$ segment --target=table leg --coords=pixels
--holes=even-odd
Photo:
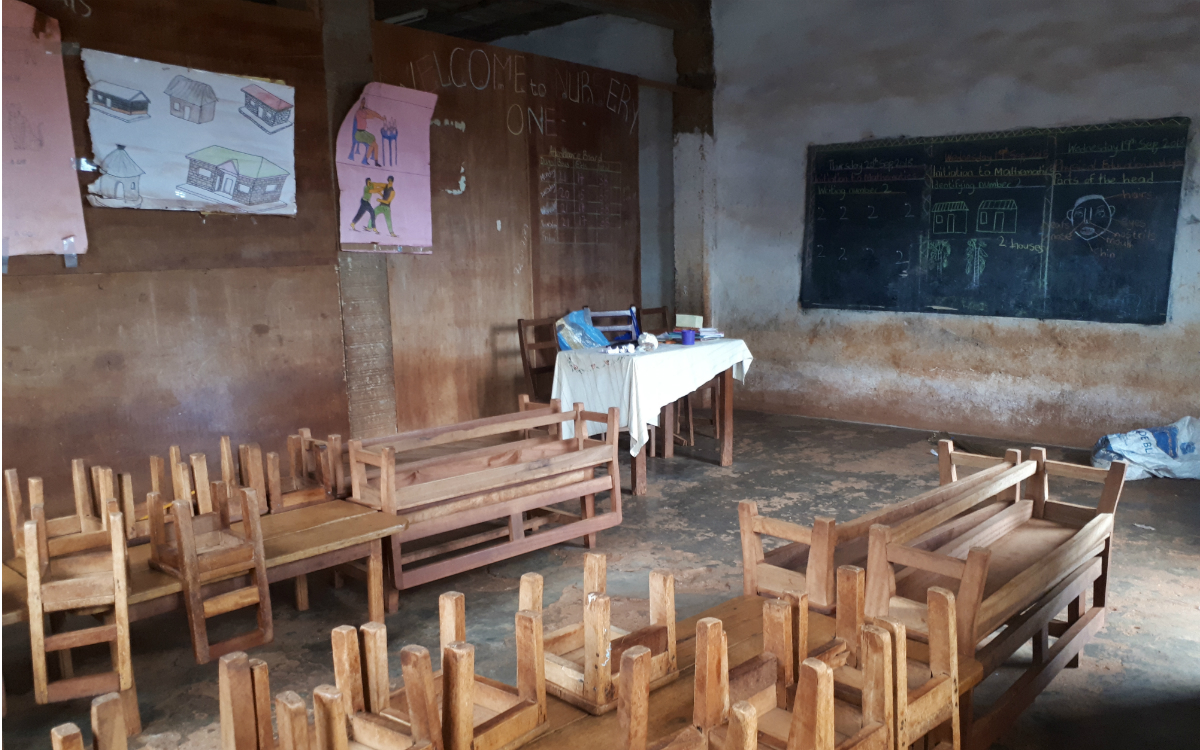
[[[644,445],[637,455],[632,458],[631,467],[631,482],[633,495],[645,495],[647,490],[646,458],[647,450]]]
[[[294,581],[295,591],[295,601],[297,611],[306,611],[309,609],[308,584],[307,574],[302,574],[295,577]]]
[[[370,622],[384,623],[383,563],[382,542],[377,538],[370,543],[370,554],[368,560],[368,578],[367,582],[368,588],[369,618]]]
[[[720,431],[721,439],[721,447],[720,466],[730,466],[733,461],[733,371],[730,367],[721,376],[721,427]]]
[[[664,407],[663,412],[663,439],[664,439],[662,456],[665,458],[674,458],[674,441],[676,430],[676,403],[671,403]]]

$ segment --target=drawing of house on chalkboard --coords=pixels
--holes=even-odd
[[[214,119],[217,99],[214,89],[209,84],[194,80],[182,75],[176,75],[164,92],[170,97],[170,113],[174,116],[195,123],[205,123]]]
[[[934,234],[966,233],[969,210],[966,203],[961,201],[954,201],[934,204],[932,210],[933,226],[932,233]]]
[[[1015,200],[1009,199],[1001,200],[986,200],[981,202],[977,211],[976,231],[992,233],[1012,233],[1016,232],[1017,212],[1017,205]]]
[[[90,87],[91,98],[90,105],[94,110],[126,122],[132,122],[149,118],[148,110],[149,98],[141,91],[103,81],[99,81]]]

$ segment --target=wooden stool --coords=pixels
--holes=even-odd
[[[228,653],[273,641],[273,626],[256,492],[249,488],[238,488],[243,518],[244,536],[232,532],[228,504],[228,485],[224,482],[212,482],[204,493],[197,492],[197,496],[206,498],[211,510],[193,516],[191,502],[179,499],[172,502],[170,519],[164,516],[157,492],[147,496],[151,514],[151,566],[168,573],[181,580],[196,661],[201,664]],[[208,642],[206,619],[249,606],[257,606],[257,628],[214,645]],[[251,585],[205,599],[202,593],[203,585],[247,574],[251,574]],[[187,466],[177,462],[174,473],[179,483],[187,473]]]
[[[128,573],[123,521],[115,500],[109,498],[106,529],[48,539],[42,503],[31,505],[32,519],[24,523],[24,547],[35,700],[40,704],[65,701],[111,692],[120,692],[126,726],[131,733],[141,732],[129,644]],[[109,642],[112,670],[97,674],[67,677],[52,682],[48,679],[47,653]],[[65,612],[103,616],[105,623],[99,626],[47,635],[44,629],[44,615]],[[51,540],[69,548],[69,552],[51,557]]]
[[[621,653],[635,645],[644,645],[650,649],[650,689],[656,689],[677,679],[679,675],[676,652],[674,578],[668,573],[655,571],[650,574],[650,625],[629,633],[610,624],[610,601],[606,594],[606,558],[603,554],[586,553],[585,560],[583,621],[566,626],[546,635],[543,644],[547,689],[551,694],[594,715],[604,714],[617,707],[617,686],[614,678],[619,673]],[[520,586],[520,609],[541,612],[543,581],[539,574],[524,574]]]

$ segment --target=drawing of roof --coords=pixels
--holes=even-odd
[[[147,96],[142,91],[102,81],[95,83],[90,89],[113,96],[126,101],[149,101]]]
[[[255,84],[251,84],[241,90],[258,100],[271,109],[277,111],[282,111],[292,107],[293,105],[279,98],[270,92]]]
[[[936,212],[945,211],[969,210],[966,203],[962,201],[954,201],[952,202],[945,202],[934,204],[932,211]]]
[[[218,146],[211,146],[187,155],[187,159],[192,159],[216,166],[223,165],[227,162],[232,162],[238,174],[253,178],[271,177],[290,174],[277,165],[262,157]]]
[[[123,145],[119,145],[98,164],[102,173],[113,177],[128,178],[139,176],[145,173],[133,160],[128,154]]]
[[[193,80],[182,75],[176,75],[164,92],[171,97],[180,99],[195,105],[199,105],[216,102],[217,98],[212,87],[208,84]]]
[[[986,200],[981,202],[979,206],[980,210],[995,210],[1016,209],[1017,205],[1014,199],[1002,199],[1000,200]]]

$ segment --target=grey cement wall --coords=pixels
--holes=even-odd
[[[1200,116],[1200,3],[1185,0],[943,1],[881,3],[864,0],[799,3],[788,0],[713,0],[717,85],[715,107],[716,238],[708,249],[704,281],[715,319],[728,333],[746,338],[756,359],[739,404],[809,415],[1088,447],[1102,433],[1164,423],[1200,410],[1200,192],[1197,181]],[[798,307],[806,145],[873,137],[922,136],[1174,116],[1194,118],[1176,242],[1168,324],[1155,327],[936,315],[803,310]]]
[[[642,303],[643,307],[674,306],[674,247],[673,216],[674,186],[671,123],[672,119],[672,98],[669,92],[643,86],[639,90],[639,173],[641,245]],[[673,82],[676,76],[671,30],[615,16],[601,15],[492,42],[499,46],[626,73],[661,82]]]

